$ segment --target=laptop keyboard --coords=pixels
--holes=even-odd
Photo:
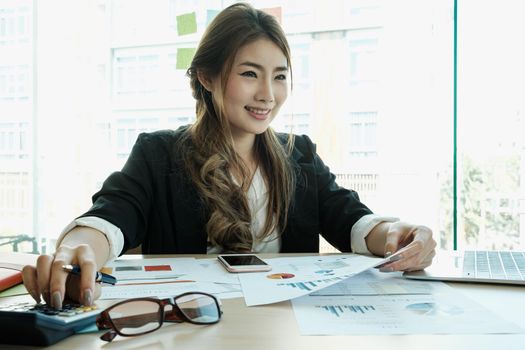
[[[463,265],[463,276],[473,278],[499,279],[500,280],[525,280],[525,252],[513,251],[484,251],[476,250],[474,251],[465,251]]]

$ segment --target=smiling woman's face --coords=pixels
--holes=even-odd
[[[280,48],[268,39],[259,39],[242,47],[236,54],[223,96],[224,107],[226,116],[230,124],[233,138],[243,138],[247,136],[263,133],[277,114],[280,108],[287,98],[288,92],[287,80],[289,71],[286,57]],[[220,88],[220,83],[217,78],[213,88]]]

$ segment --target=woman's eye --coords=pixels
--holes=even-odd
[[[279,74],[281,75],[277,75],[275,79],[278,80],[286,80],[286,75],[284,74]]]
[[[243,76],[250,77],[254,77],[256,78],[257,76],[255,72],[251,71],[248,71],[241,74]]]

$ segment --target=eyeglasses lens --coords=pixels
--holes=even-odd
[[[185,316],[193,322],[206,324],[207,323],[216,323],[220,318],[220,311],[215,300],[209,296],[198,294],[191,294],[176,298],[175,302]]]
[[[115,326],[122,335],[133,335],[142,334],[157,329],[161,326],[160,306],[157,303],[149,301],[133,301],[115,307],[109,311],[109,315]]]

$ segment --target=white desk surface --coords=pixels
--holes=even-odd
[[[151,334],[130,338],[118,337],[110,344],[99,339],[100,333],[77,335],[65,339],[46,349],[146,349],[150,350],[193,349],[263,350],[280,349],[296,350],[303,349],[318,349],[322,350],[347,349],[423,349],[427,350],[440,349],[496,349],[500,350],[525,349],[525,334],[511,335],[419,335],[373,336],[301,336],[289,301],[271,305],[246,308],[243,299],[222,300],[224,314],[222,319],[218,324],[202,327],[184,323],[180,324],[168,324]],[[448,283],[453,287],[497,314],[525,329],[525,287],[481,284]],[[39,349],[35,347],[0,345],[1,350],[16,349]],[[29,299],[28,295],[0,299],[0,303],[6,303],[14,300]],[[98,306],[105,307],[115,301],[97,301]]]

